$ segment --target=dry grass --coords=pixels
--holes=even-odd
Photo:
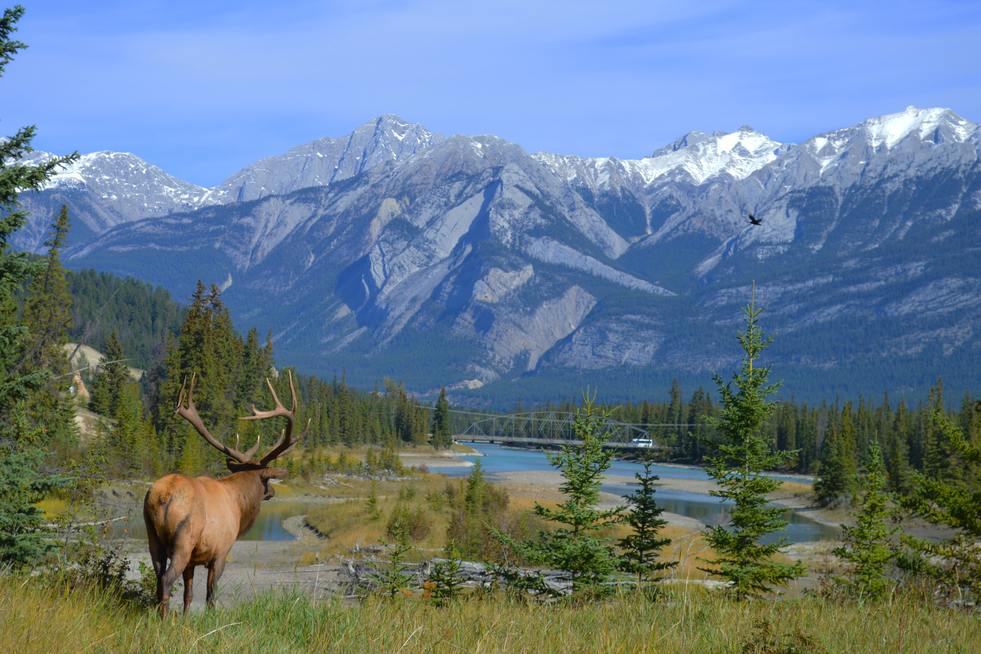
[[[781,487],[774,493],[770,495],[773,497],[788,497],[805,498],[810,499],[813,494],[813,485],[808,483],[799,482],[783,481]]]
[[[123,607],[110,595],[83,588],[69,594],[56,584],[41,585],[37,580],[4,575],[0,579],[0,651],[55,654],[85,652],[330,652],[360,654],[387,653],[473,652],[534,653],[602,652],[713,653],[751,651],[818,653],[861,652],[901,652],[905,654],[941,654],[976,651],[981,638],[981,624],[976,613],[945,610],[919,598],[896,596],[881,604],[837,604],[810,597],[795,601],[733,603],[698,587],[668,589],[662,601],[652,604],[636,594],[585,605],[561,603],[549,606],[482,598],[440,608],[418,598],[369,599],[355,606],[332,600],[317,604],[302,596],[266,593],[228,609],[192,613],[185,620],[175,613],[162,622],[149,612]],[[764,624],[779,647],[760,648]],[[791,650],[789,643],[797,636],[799,645]]]
[[[377,514],[371,515],[368,504],[368,497],[371,491],[371,482],[363,480],[352,480],[345,493],[346,501],[327,504],[310,513],[307,517],[307,523],[325,536],[327,541],[318,553],[325,559],[335,556],[349,555],[352,550],[376,545],[385,534],[388,519],[399,500],[399,495],[408,496],[404,501],[412,510],[420,507],[429,523],[428,535],[413,544],[418,548],[425,550],[439,550],[445,546],[445,537],[450,515],[449,503],[444,500],[442,508],[429,501],[428,497],[444,495],[447,485],[452,485],[459,492],[460,482],[435,474],[420,474],[408,481],[387,481],[377,483],[375,491],[378,499]]]

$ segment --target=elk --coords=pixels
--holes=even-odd
[[[297,405],[296,392],[291,373],[289,383],[292,396],[292,409],[286,410],[267,378],[267,383],[276,407],[269,411],[259,411],[252,405],[252,415],[239,418],[243,420],[259,420],[283,416],[288,420],[278,442],[258,461],[252,460],[260,441],[244,453],[221,443],[211,435],[193,405],[194,374],[185,397],[186,376],[180,391],[176,413],[186,419],[206,441],[227,456],[226,464],[232,474],[218,480],[207,477],[192,478],[179,474],[168,475],[153,483],[144,499],[144,514],[150,555],[157,580],[156,595],[160,617],[167,616],[172,588],[180,574],[184,581],[184,615],[191,604],[195,566],[204,565],[208,570],[206,603],[209,608],[214,606],[216,585],[222,574],[227,556],[235,541],[254,524],[262,502],[275,496],[270,479],[282,479],[288,474],[285,469],[268,467],[272,461],[290,452],[305,435],[309,425],[295,439],[293,434]]]

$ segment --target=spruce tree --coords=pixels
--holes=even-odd
[[[849,503],[855,490],[854,483],[856,468],[847,434],[840,432],[837,426],[832,426],[822,445],[817,479],[814,484],[813,490],[818,503],[824,507],[842,502]]]
[[[887,528],[886,521],[894,512],[888,505],[888,497],[885,491],[887,480],[878,441],[873,441],[870,445],[869,459],[866,474],[860,483],[864,495],[857,511],[853,513],[857,523],[852,527],[842,525],[842,544],[833,550],[834,554],[846,561],[849,567],[844,576],[837,577],[835,581],[848,595],[862,599],[876,599],[884,595],[892,583],[886,576],[886,565],[897,556],[889,538],[900,528]]]
[[[938,542],[923,540],[907,535],[903,535],[903,542],[939,561],[939,570],[947,581],[970,587],[976,593],[981,593],[981,549],[976,545],[981,539],[981,476],[971,480],[968,486],[953,485],[917,472],[912,472],[913,492],[910,496],[900,498],[900,506],[931,522],[954,530],[954,536]],[[944,436],[948,446],[976,471],[981,470],[981,448],[968,442],[961,431],[941,411],[932,415],[935,428]]]
[[[441,391],[435,407],[433,420],[432,439],[432,444],[434,448],[439,450],[448,449],[452,446],[449,405],[446,395],[445,386]]]
[[[118,338],[117,332],[113,330],[99,364],[99,369],[93,384],[90,405],[92,411],[108,417],[114,416],[121,401],[124,389],[129,380],[129,371],[122,346]]]
[[[782,585],[805,574],[806,570],[800,562],[793,564],[778,563],[771,560],[786,544],[786,538],[770,544],[759,543],[761,538],[784,528],[789,523],[782,518],[783,508],[768,506],[767,496],[783,483],[761,473],[792,461],[794,452],[770,453],[770,444],[761,432],[775,408],[775,402],[767,399],[780,385],[768,383],[770,368],[754,365],[761,353],[772,341],[772,336],[764,338],[758,322],[762,309],[755,309],[755,296],[744,310],[747,329],[736,336],[745,352],[742,369],[726,384],[716,373],[714,377],[720,392],[722,407],[719,417],[711,421],[716,428],[719,439],[714,443],[717,454],[709,459],[708,475],[719,485],[720,490],[713,490],[709,494],[734,503],[730,526],[716,525],[705,536],[718,557],[710,566],[700,569],[727,580],[724,591],[736,599],[760,597],[769,591],[771,585]]]
[[[35,132],[35,127],[25,127],[11,137],[0,139],[0,564],[16,566],[28,564],[51,547],[52,542],[45,537],[43,514],[35,505],[46,492],[65,483],[64,479],[40,472],[45,455],[36,442],[45,439],[46,424],[29,424],[26,405],[53,380],[53,372],[42,362],[32,370],[24,369],[38,340],[19,315],[15,296],[30,279],[43,277],[50,261],[30,259],[26,253],[13,252],[9,243],[12,234],[24,226],[28,217],[17,198],[21,193],[39,191],[60,166],[77,158],[77,153],[66,157],[54,157],[41,165],[31,166],[19,163],[32,149],[30,144]],[[18,6],[4,11],[0,24],[0,77],[17,52],[27,46],[10,38],[25,10]]]
[[[660,560],[661,549],[671,544],[671,539],[659,537],[659,533],[663,527],[667,525],[667,520],[660,517],[664,509],[658,506],[655,499],[655,483],[660,478],[650,472],[653,461],[651,453],[647,452],[645,457],[643,473],[634,473],[639,483],[639,488],[625,497],[630,504],[630,510],[624,515],[624,521],[633,529],[633,533],[619,540],[618,544],[621,550],[620,569],[637,575],[638,584],[658,573],[677,565],[677,561],[669,562]]]
[[[610,466],[614,455],[613,451],[604,451],[603,418],[594,414],[594,401],[587,393],[574,418],[573,430],[581,445],[565,444],[557,454],[547,454],[548,461],[560,471],[564,480],[560,486],[567,499],[553,510],[536,503],[533,513],[543,519],[560,525],[553,531],[540,531],[536,540],[517,542],[498,533],[494,536],[518,551],[534,564],[564,571],[571,578],[573,595],[584,591],[599,592],[599,586],[616,570],[619,560],[612,548],[612,539],[599,537],[596,533],[621,522],[624,507],[620,506],[605,510],[598,509],[600,488],[604,473]]]
[[[44,244],[48,248],[42,271],[33,277],[28,287],[24,311],[24,323],[30,333],[28,344],[19,366],[20,372],[27,375],[39,370],[49,370],[52,376],[24,405],[31,425],[44,425],[46,432],[45,444],[67,445],[74,442],[77,436],[68,389],[71,382],[70,366],[65,348],[72,325],[71,298],[68,293],[64,270],[60,260],[60,251],[64,247],[71,222],[64,204],[51,227],[51,236]]]

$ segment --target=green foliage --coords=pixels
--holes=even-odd
[[[716,552],[717,558],[712,566],[700,569],[727,580],[724,591],[736,599],[759,597],[768,592],[770,585],[780,585],[804,575],[806,570],[800,562],[792,565],[773,562],[772,557],[786,545],[786,538],[770,544],[759,543],[760,538],[784,528],[788,522],[781,518],[783,509],[768,506],[767,496],[783,483],[761,472],[772,469],[792,459],[795,453],[785,452],[771,453],[770,442],[760,431],[776,406],[768,398],[779,386],[768,384],[769,367],[755,367],[755,362],[773,337],[764,338],[758,322],[762,309],[757,310],[752,300],[745,309],[747,330],[738,334],[738,339],[745,352],[742,369],[727,384],[715,375],[722,402],[720,417],[712,421],[717,430],[718,440],[713,444],[718,454],[709,459],[708,475],[721,487],[709,494],[734,503],[730,526],[717,525],[708,532],[706,539]]]
[[[395,417],[395,432],[398,439],[405,443],[416,445],[426,444],[427,434],[428,411],[418,403],[415,398],[409,398],[403,385],[399,383],[397,390],[398,394]]]
[[[633,533],[619,540],[618,544],[621,550],[620,569],[637,575],[638,584],[643,584],[644,580],[677,565],[677,561],[670,562],[659,560],[660,551],[671,543],[671,539],[658,537],[660,530],[667,525],[667,520],[660,517],[664,509],[658,507],[655,498],[655,483],[660,477],[651,473],[652,458],[648,452],[644,462],[644,473],[634,473],[641,487],[625,497],[630,504],[630,510],[625,514],[624,522],[632,527]]]
[[[130,359],[127,363],[132,367],[150,370],[161,363],[168,337],[177,337],[189,309],[181,308],[165,288],[148,284],[130,277],[121,278],[109,273],[85,269],[78,271],[66,271],[66,282],[70,295],[74,323],[69,333],[69,341],[88,345],[101,352],[105,353],[110,336],[115,333],[120,345]]]
[[[70,225],[67,209],[64,205],[51,226],[51,237],[44,243],[49,249],[43,260],[44,268],[33,277],[27,287],[23,318],[30,335],[22,358],[18,365],[22,374],[30,375],[38,371],[47,371],[52,375],[23,405],[31,425],[42,425],[46,433],[45,442],[63,448],[72,444],[76,437],[76,429],[72,418],[71,400],[67,395],[70,379],[69,365],[64,348],[72,321],[70,309],[71,301],[66,289],[64,271],[61,265],[60,256]]]
[[[912,495],[901,499],[901,506],[933,523],[955,530],[954,536],[939,542],[932,542],[905,535],[902,541],[919,552],[935,558],[939,562],[934,568],[947,582],[969,587],[976,593],[981,593],[981,549],[976,545],[981,539],[981,475],[972,481],[969,487],[951,484],[914,471],[913,476],[914,491]],[[949,446],[966,462],[975,466],[981,465],[981,448],[968,442],[965,438],[963,432],[941,413],[937,412],[933,417],[936,427],[944,436]]]
[[[393,536],[395,543],[391,545],[381,537],[379,541],[383,547],[389,549],[389,567],[384,567],[372,561],[369,565],[374,569],[372,576],[377,586],[377,592],[392,598],[400,594],[411,595],[409,588],[414,576],[406,572],[412,567],[406,560],[406,556],[411,550],[409,543],[409,536],[404,530],[398,529]]]
[[[442,387],[434,410],[432,434],[432,444],[434,448],[438,450],[449,449],[452,445],[452,439],[449,404],[446,395],[445,387]]]
[[[417,542],[424,540],[430,533],[432,526],[432,518],[423,506],[417,506],[413,509],[409,507],[409,502],[400,500],[393,507],[386,526],[386,534],[393,538],[399,538],[400,534],[407,538]]]
[[[856,467],[853,451],[854,437],[854,430],[850,428],[845,412],[842,422],[844,429],[840,430],[833,425],[822,445],[822,454],[818,471],[818,477],[814,484],[814,494],[820,505],[827,506],[850,503],[855,487],[854,483]]]
[[[436,606],[445,606],[453,600],[458,598],[463,584],[461,579],[462,563],[459,552],[451,541],[446,546],[444,550],[445,559],[433,562],[425,586],[426,598],[431,600]]]
[[[844,560],[848,566],[845,575],[834,579],[835,584],[848,596],[864,599],[878,599],[885,594],[894,583],[886,576],[886,567],[897,555],[889,537],[897,531],[899,527],[887,528],[886,521],[894,512],[888,505],[888,497],[885,491],[887,481],[878,442],[873,441],[866,473],[860,484],[865,493],[859,508],[853,515],[857,519],[854,527],[842,525],[843,536],[841,545],[833,550],[834,554]]]
[[[46,553],[59,545],[46,528],[43,512],[35,506],[49,492],[67,483],[66,479],[38,472],[44,460],[44,453],[37,449],[27,449],[19,451],[12,445],[0,445],[0,564],[18,567],[31,564]]]
[[[478,458],[458,493],[452,484],[448,483],[446,495],[450,497],[452,512],[447,529],[446,541],[452,543],[461,556],[468,560],[502,561],[517,555],[493,537],[494,532],[498,531],[519,539],[528,536],[530,518],[508,509],[509,497],[505,488],[488,483],[485,478],[483,465]]]
[[[124,351],[115,331],[113,331],[107,343],[103,356],[100,360],[98,370],[90,390],[91,396],[89,408],[94,412],[107,416],[111,416],[115,414],[122,400],[124,388],[129,378],[129,373]]]
[[[581,445],[567,444],[556,454],[547,454],[551,464],[561,472],[563,479],[560,489],[568,498],[554,510],[536,503],[533,513],[543,519],[561,525],[553,531],[541,531],[535,540],[519,543],[498,533],[498,538],[513,546],[535,564],[563,571],[571,577],[573,594],[595,593],[616,569],[618,561],[611,544],[611,539],[599,537],[595,533],[619,523],[622,519],[623,506],[603,511],[597,509],[603,474],[611,464],[614,452],[603,450],[604,434],[600,433],[603,419],[593,414],[593,400],[584,394],[584,408],[574,417],[574,430]]]
[[[177,469],[185,474],[196,475],[204,469],[223,467],[220,453],[206,444],[174,411],[180,390],[186,380],[195,377],[194,401],[197,411],[216,439],[223,440],[234,433],[249,443],[264,438],[270,443],[279,436],[273,421],[251,421],[237,429],[235,418],[251,414],[250,407],[271,402],[265,380],[272,377],[272,345],[268,340],[265,347],[260,345],[257,332],[253,329],[244,341],[234,328],[228,310],[220,299],[220,291],[214,284],[208,290],[199,282],[178,340],[169,343],[162,367],[155,371],[154,385],[157,390],[153,410],[154,428],[167,439],[169,451],[175,455]],[[290,398],[287,374],[268,382],[280,398]]]
[[[20,193],[39,191],[60,165],[71,161],[78,156],[55,157],[41,165],[29,166],[18,162],[32,150],[30,143],[35,133],[34,127],[26,127],[11,137],[0,139],[0,563],[16,566],[27,565],[55,546],[45,532],[42,513],[34,505],[48,492],[64,484],[66,480],[58,476],[41,472],[47,453],[40,447],[50,444],[58,431],[69,432],[71,424],[66,402],[44,395],[58,389],[59,384],[52,367],[65,368],[64,354],[58,352],[66,327],[65,317],[59,306],[45,306],[49,302],[65,303],[58,252],[68,226],[67,213],[64,209],[55,223],[53,238],[47,242],[52,252],[43,260],[10,250],[9,237],[25,224],[27,215],[17,198]],[[0,76],[18,51],[27,46],[10,38],[25,10],[18,6],[4,11],[0,24]],[[28,285],[25,315],[19,317],[16,296]]]
[[[378,505],[377,482],[373,479],[372,479],[370,488],[366,503],[366,511],[369,520],[376,520],[381,516]]]

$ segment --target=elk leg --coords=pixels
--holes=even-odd
[[[188,565],[183,572],[183,579],[185,587],[183,596],[184,600],[184,615],[186,616],[193,598],[193,584],[195,568],[197,566]]]
[[[174,551],[171,557],[170,563],[167,569],[158,581],[160,601],[159,608],[161,617],[165,617],[168,611],[171,592],[178,576],[183,573],[189,562],[190,556],[182,552]]]
[[[225,556],[215,556],[208,567],[207,593],[206,600],[208,608],[213,608],[215,599],[217,583],[223,572],[225,565]]]
[[[156,579],[156,598],[158,606],[161,604],[163,596],[163,588],[162,577],[166,569],[167,557],[166,551],[155,531],[152,521],[147,519],[146,524],[150,557],[155,575]]]

